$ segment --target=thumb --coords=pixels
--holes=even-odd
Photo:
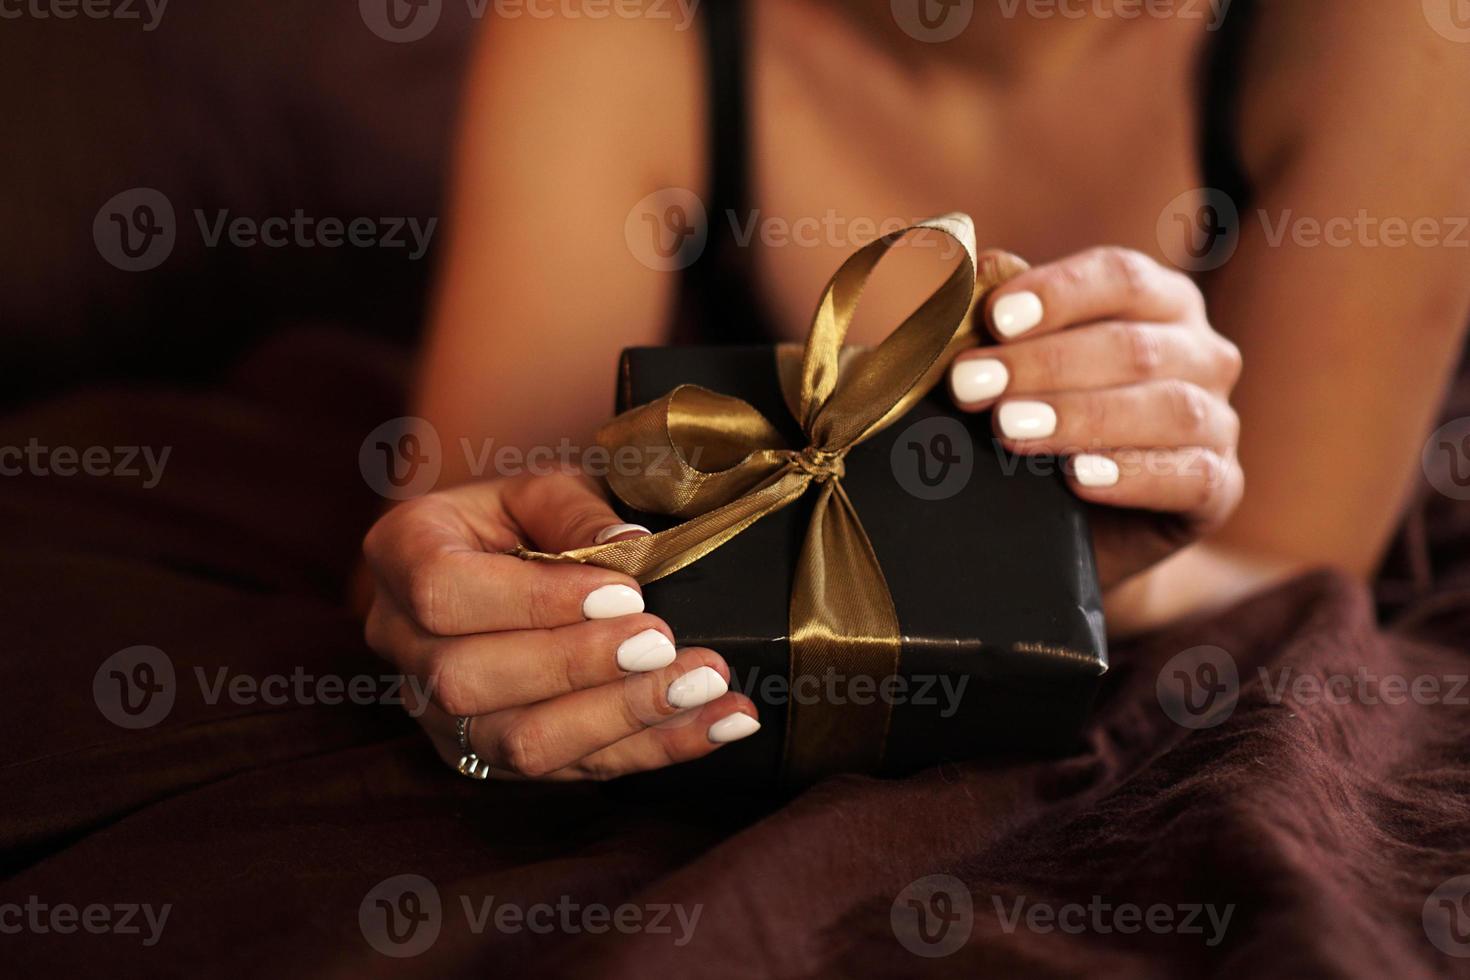
[[[978,254],[976,294],[981,295],[1031,268],[1024,259],[1011,253],[997,249],[986,249]]]
[[[509,517],[518,525],[536,548],[545,551],[562,551],[649,534],[643,526],[625,523],[612,509],[600,486],[587,476],[567,472],[512,481],[502,498]]]

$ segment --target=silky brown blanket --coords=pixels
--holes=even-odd
[[[791,799],[681,784],[677,773],[604,785],[475,784],[446,769],[398,707],[336,703],[321,678],[362,676],[372,698],[391,697],[343,599],[360,537],[380,503],[358,473],[357,450],[372,427],[400,413],[402,351],[325,327],[290,331],[206,389],[94,389],[33,406],[0,419],[0,446],[104,448],[114,475],[64,476],[39,464],[0,480],[0,617],[7,648],[0,670],[6,717],[0,760],[0,958],[19,975],[114,974],[755,976],[939,974],[961,976],[1470,976],[1470,805],[1470,608],[1462,506],[1439,496],[1415,525],[1432,533],[1407,564],[1418,574],[1381,613],[1368,589],[1330,572],[1313,573],[1221,614],[1118,649],[1083,752],[1064,760],[980,760],[899,779],[834,778]],[[122,671],[174,696],[167,714],[147,727],[121,728],[108,658],[141,645],[168,658],[151,676]],[[145,448],[165,462],[151,487]]]

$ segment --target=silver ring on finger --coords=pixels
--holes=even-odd
[[[461,754],[456,770],[464,776],[478,780],[484,780],[489,776],[490,768],[470,747],[469,732],[472,716],[459,716],[456,721],[456,732]]]

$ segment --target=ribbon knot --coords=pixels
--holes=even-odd
[[[646,584],[673,573],[709,554],[759,520],[816,490],[806,536],[795,566],[789,612],[790,690],[806,689],[808,678],[871,676],[880,681],[898,672],[902,643],[897,613],[875,553],[842,483],[848,450],[903,416],[935,386],[953,355],[973,342],[967,316],[976,293],[978,267],[972,221],[954,213],[879,238],[851,255],[828,282],[798,366],[778,352],[776,365],[792,413],[804,433],[807,449],[793,450],[766,416],[740,399],[688,385],[621,414],[600,430],[597,441],[617,458],[629,447],[660,463],[629,474],[617,469],[607,478],[613,492],[635,510],[684,518],[683,522],[649,536],[556,554],[515,549],[523,558],[590,563],[623,572]],[[922,229],[940,232],[962,245],[961,261],[929,298],[875,349],[862,351],[841,371],[842,346],[863,288],[880,258],[903,238]],[[884,698],[803,703],[789,702],[784,760],[787,778],[800,783],[831,772],[880,768],[892,707]],[[985,289],[1026,268],[1020,261],[1003,257],[986,265]]]
[[[799,452],[790,453],[790,458],[793,463],[819,483],[826,482],[829,478],[840,479],[846,474],[844,458],[846,454],[846,450],[829,451],[810,446]]]

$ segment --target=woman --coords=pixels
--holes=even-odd
[[[573,475],[467,481],[471,462],[453,446],[587,444],[612,403],[612,367],[621,348],[675,340],[801,339],[825,279],[862,240],[844,231],[962,209],[974,216],[980,239],[1036,263],[995,293],[981,312],[998,345],[962,354],[950,371],[950,389],[964,411],[996,408],[997,432],[1014,451],[1076,453],[1069,483],[1094,509],[1095,542],[1112,631],[1132,632],[1222,605],[1310,565],[1329,563],[1367,577],[1387,545],[1470,309],[1470,281],[1446,220],[1470,209],[1470,49],[1435,31],[1418,0],[1365,4],[1236,2],[1221,25],[1207,5],[934,4],[927,0],[753,0],[704,5],[688,30],[671,4],[616,5],[596,19],[575,4],[487,23],[468,95],[450,248],[422,369],[418,412],[439,430],[451,487],[394,509],[364,543],[377,588],[366,632],[374,649],[437,685],[426,726],[447,760],[460,757],[455,717],[470,717],[469,744],[497,777],[606,778],[695,758],[758,728],[754,705],[726,687],[728,669],[715,650],[681,649],[666,624],[644,613],[635,582],[601,569],[524,563],[499,553],[521,539],[553,551],[642,532],[622,524],[590,480]],[[867,292],[851,342],[876,343],[937,280],[932,252],[897,251]],[[689,235],[691,194],[707,213],[705,254],[682,272],[639,247],[638,231]],[[1444,241],[1388,242],[1388,220],[1438,222]],[[1194,216],[1229,223],[1225,201],[1239,210],[1225,258]],[[1313,244],[1311,220],[1355,219],[1352,234]],[[786,244],[779,231],[824,218],[818,239]],[[1149,450],[1150,466],[1120,466],[1132,449]],[[1169,261],[1211,269],[1196,284]]]

